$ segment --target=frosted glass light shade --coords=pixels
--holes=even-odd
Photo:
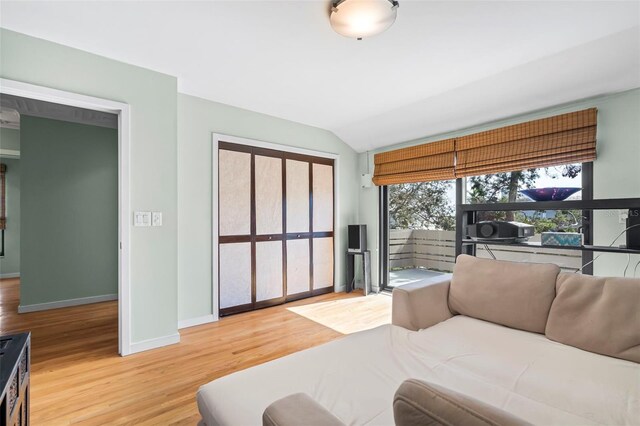
[[[372,36],[380,33],[388,29],[395,22],[397,14],[397,2],[393,3],[388,0],[346,0],[333,7],[331,12],[330,19],[331,25],[336,32],[344,36],[359,39]]]

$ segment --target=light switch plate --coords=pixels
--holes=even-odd
[[[157,226],[162,226],[162,212],[152,212],[152,217],[151,222],[152,220],[152,226],[156,227]]]
[[[151,226],[151,212],[143,212],[138,211],[134,212],[134,226],[137,227],[147,227]]]

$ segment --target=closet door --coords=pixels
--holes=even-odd
[[[219,184],[219,260],[219,305],[221,311],[240,306],[250,307],[252,301],[252,254],[251,231],[251,198],[252,156],[250,152],[242,152],[220,149],[218,170]]]
[[[219,299],[220,315],[227,315],[273,305],[332,291],[334,283],[333,246],[334,207],[333,202],[333,160],[241,145],[219,142],[219,238]]]
[[[254,179],[255,189],[255,260],[256,264],[255,285],[255,302],[259,305],[268,305],[264,302],[284,297],[283,268],[284,251],[283,224],[283,158],[256,154],[254,159],[255,165],[255,175]]]
[[[334,219],[333,164],[323,164],[313,163],[312,168],[312,190],[313,208],[312,215],[313,219],[312,224],[313,237],[312,250],[313,290],[316,291],[334,286],[334,245],[333,241]]]
[[[310,231],[310,201],[311,197],[310,186],[310,163],[305,161],[286,159],[286,203],[287,261],[287,296],[307,294],[311,289],[310,243],[311,238]]]

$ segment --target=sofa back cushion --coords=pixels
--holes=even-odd
[[[548,264],[520,263],[483,259],[461,254],[457,259],[450,285],[449,305],[452,312],[531,332],[544,333],[549,311],[555,295],[556,280],[560,270],[559,266]]]
[[[545,333],[549,339],[592,352],[640,363],[640,279],[594,277],[585,275],[561,273],[558,278],[556,291],[557,295],[551,307]]]

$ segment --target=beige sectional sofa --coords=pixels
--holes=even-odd
[[[363,332],[218,379],[202,387],[197,397],[203,425],[248,425],[254,424],[279,425],[318,424],[378,425],[459,424],[497,425],[540,424],[548,425],[640,424],[640,279],[603,278],[561,273],[556,265],[514,263],[479,259],[463,255],[458,258],[452,278],[443,281],[409,285],[394,289],[392,324]]]

